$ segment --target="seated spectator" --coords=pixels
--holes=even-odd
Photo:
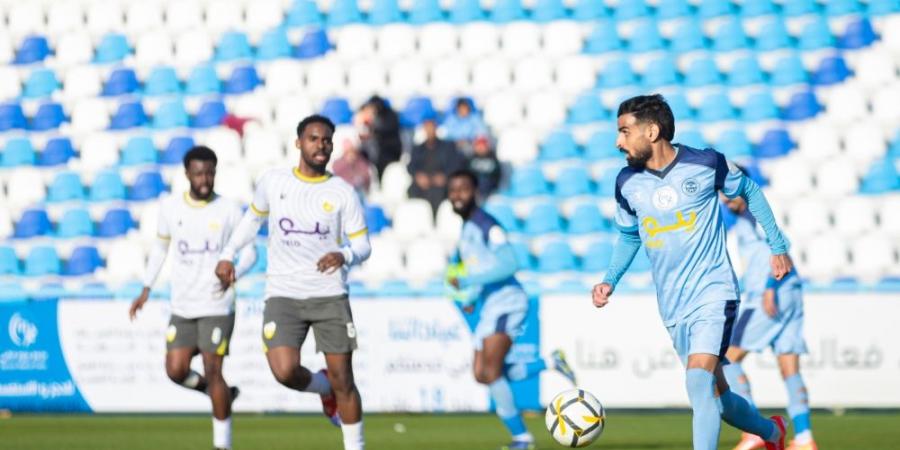
[[[360,149],[367,155],[369,160],[374,164],[380,181],[380,179],[386,166],[392,162],[399,160],[403,150],[400,132],[399,116],[383,98],[373,95],[360,109],[354,118],[354,123],[360,131],[361,144]]]
[[[430,119],[423,122],[422,126],[426,137],[424,142],[414,147],[408,167],[409,172],[413,177],[413,182],[409,189],[408,193],[411,198],[421,198],[427,200],[431,205],[435,214],[439,205],[446,197],[446,186],[448,176],[465,165],[465,159],[452,142],[440,139],[437,135],[437,125],[434,119]]]
[[[348,140],[341,142],[335,142],[336,145],[343,145],[343,151],[340,157],[334,161],[332,169],[333,173],[351,185],[362,195],[367,194],[371,185],[372,166],[365,154],[360,151],[358,147]]]
[[[471,154],[472,147],[471,146],[473,140],[480,136],[487,135],[488,131],[486,126],[479,114],[473,111],[473,106],[471,100],[467,98],[460,98],[456,101],[453,113],[449,114],[446,118],[443,124],[444,135],[448,139],[456,142],[458,146],[467,156]]]
[[[478,177],[478,188],[481,198],[485,199],[498,188],[501,177],[501,164],[496,156],[488,136],[480,136],[473,141],[473,154],[468,163],[468,169]]]

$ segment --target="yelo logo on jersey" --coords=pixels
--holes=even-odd
[[[686,219],[683,212],[680,211],[675,213],[676,219],[674,223],[667,225],[660,225],[659,220],[651,216],[645,217],[642,222],[642,226],[648,238],[645,243],[648,248],[653,249],[663,248],[664,243],[662,239],[657,238],[657,235],[678,231],[693,232],[697,217],[696,212],[692,211],[688,212]]]
[[[324,211],[329,213],[333,211],[335,209],[334,208],[333,204],[327,201],[325,201],[322,206],[322,207]]]

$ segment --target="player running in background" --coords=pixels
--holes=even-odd
[[[753,405],[730,391],[722,370],[739,299],[738,284],[726,251],[724,228],[717,191],[731,198],[742,196],[764,230],[773,255],[771,261],[773,278],[780,280],[791,271],[792,263],[787,253],[789,244],[779,230],[766,200],[755,183],[717,151],[696,149],[670,143],[674,135],[674,116],[661,95],[633,97],[619,106],[617,147],[625,154],[628,165],[617,175],[615,193],[617,208],[615,223],[621,234],[603,283],[594,286],[592,296],[595,307],[605,307],[618,282],[643,244],[651,262],[660,313],[678,354],[686,368],[686,386],[693,413],[693,449],[712,450],[717,448],[722,419],[734,427],[764,438],[767,449],[784,449],[785,420],[779,416],[768,419],[762,417]]]
[[[158,238],[151,248],[143,282],[144,287],[138,298],[133,301],[129,313],[132,320],[147,301],[152,287],[164,263],[168,251],[174,242],[171,281],[171,318],[166,332],[167,348],[165,368],[169,378],[184,387],[208,394],[212,401],[213,417],[213,446],[218,449],[231,449],[231,405],[238,392],[236,386],[229,389],[222,375],[223,360],[228,353],[235,317],[234,306],[236,294],[233,288],[224,288],[213,274],[221,250],[240,220],[242,213],[239,205],[213,193],[217,161],[215,153],[207,147],[197,146],[185,153],[184,165],[191,189],[182,195],[172,195],[161,202],[158,224]],[[242,276],[256,261],[255,246],[243,246],[238,259],[237,276]],[[202,356],[204,371],[203,376],[190,369],[191,358],[199,352]]]
[[[233,282],[235,270],[231,261],[236,250],[254,239],[262,223],[268,219],[269,231],[266,283],[266,302],[263,315],[263,342],[269,367],[278,382],[294,390],[321,394],[325,415],[342,428],[345,450],[364,449],[361,403],[352,368],[352,353],[357,348],[356,331],[351,314],[346,277],[350,266],[363,262],[371,251],[362,207],[353,187],[325,171],[333,150],[332,137],[335,127],[327,117],[312,115],[298,123],[295,146],[301,151],[298,167],[271,170],[263,174],[258,181],[252,204],[222,253],[215,273],[225,286]],[[314,332],[317,350],[324,353],[327,369],[314,374],[300,364],[300,349],[311,327]]]
[[[799,369],[799,355],[808,352],[802,333],[803,319],[802,283],[794,270],[780,280],[776,280],[772,275],[769,263],[771,251],[766,242],[765,235],[748,209],[746,201],[739,197],[728,199],[723,196],[722,200],[738,218],[732,229],[737,241],[740,256],[744,262],[744,296],[726,356],[731,363],[723,367],[727,381],[734,391],[752,403],[750,384],[740,364],[749,352],[761,352],[770,346],[777,357],[778,364],[787,389],[789,403],[787,410],[794,425],[795,437],[788,450],[817,450],[812,436],[807,391]],[[765,443],[757,436],[745,432],[735,450],[749,450],[763,448]]]
[[[505,361],[515,337],[522,333],[529,303],[527,295],[515,277],[517,266],[514,251],[507,241],[505,232],[495,219],[477,206],[477,180],[473,173],[463,170],[451,174],[448,183],[448,196],[454,211],[464,219],[460,240],[448,276],[448,283],[453,287],[455,299],[462,304],[464,313],[472,313],[476,302],[481,302],[480,316],[473,330],[474,359],[473,368],[475,379],[488,387],[496,406],[496,413],[512,436],[512,442],[503,449],[534,449],[534,438],[528,430],[516,406],[509,382],[530,378],[551,366],[575,384],[575,376],[560,350],[554,351],[550,357],[529,363],[507,365]]]

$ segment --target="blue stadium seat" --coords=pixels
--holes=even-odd
[[[693,129],[684,129],[676,132],[674,142],[695,148],[702,149],[710,147],[708,143],[700,131]]]
[[[301,59],[310,59],[317,58],[327,53],[332,48],[326,32],[320,28],[307,31],[304,35],[301,41],[294,51],[294,57]]]
[[[674,61],[671,57],[663,56],[649,62],[642,78],[642,84],[647,90],[652,91],[665,86],[677,85],[679,80],[676,66]]]
[[[537,0],[537,1],[532,10],[531,19],[538,22],[547,22],[565,19],[567,14],[563,0]]]
[[[510,204],[498,202],[489,202],[484,207],[485,211],[495,219],[507,232],[514,233],[519,232],[520,228],[517,218]]]
[[[35,246],[28,253],[24,262],[25,269],[23,275],[32,276],[59,275],[61,270],[61,263],[55,248],[51,246]]]
[[[571,234],[580,234],[593,233],[605,231],[610,231],[609,223],[602,215],[596,203],[582,203],[575,208],[568,220],[567,232]]]
[[[817,85],[824,86],[837,84],[843,82],[846,78],[850,76],[850,72],[843,58],[839,56],[833,56],[822,59],[819,68],[812,74],[812,82]]]
[[[601,71],[596,87],[608,89],[616,88],[633,85],[637,83],[637,79],[628,60],[626,59],[617,59],[606,63]]]
[[[94,235],[94,225],[87,209],[77,208],[68,210],[62,216],[58,224],[56,236],[61,238],[88,237]]]
[[[19,238],[27,238],[47,235],[51,229],[51,223],[48,215],[46,211],[42,209],[29,209],[24,211],[19,221],[15,223],[14,232],[14,237]]]
[[[526,216],[524,226],[524,232],[531,235],[540,235],[550,233],[557,233],[563,231],[562,219],[559,215],[557,207],[554,203],[536,203]]]
[[[261,83],[260,78],[254,66],[243,66],[241,67],[235,67],[225,85],[225,92],[231,94],[240,94],[250,92],[257,88]]]
[[[216,94],[221,92],[221,83],[213,66],[208,64],[203,64],[193,68],[188,77],[186,83],[185,93],[188,95],[193,95]]]
[[[224,120],[227,115],[225,103],[218,99],[210,99],[203,103],[197,113],[194,115],[191,126],[195,128],[208,128],[220,125]]]
[[[8,246],[0,246],[0,276],[11,275],[20,275],[21,273],[17,256],[13,248]]]
[[[774,99],[770,91],[766,90],[752,94],[747,98],[746,102],[741,111],[741,118],[746,122],[751,122],[776,119],[779,117],[779,111]]]
[[[31,129],[35,131],[44,131],[56,129],[64,122],[66,118],[62,105],[55,102],[48,102],[40,105],[31,123]]]
[[[610,116],[602,103],[600,97],[594,93],[587,93],[577,97],[569,112],[568,122],[576,125],[585,124],[607,120]]]
[[[774,15],[778,12],[774,3],[770,0],[755,0],[750,2],[744,2],[740,3],[740,13],[743,18],[752,18],[769,15]]]
[[[195,144],[193,138],[189,136],[175,136],[170,140],[161,157],[161,163],[171,165],[178,164],[182,164],[184,156]]]
[[[334,97],[327,99],[321,110],[321,114],[331,120],[337,125],[347,124],[351,122],[353,113],[348,101],[344,98],[338,97]]]
[[[683,18],[690,16],[692,14],[690,6],[687,0],[662,0],[658,2],[656,12],[656,18],[661,21]]]
[[[66,164],[71,157],[74,156],[75,152],[70,139],[67,137],[55,137],[48,140],[43,150],[40,154],[40,165],[45,167]]]
[[[783,20],[777,16],[761,24],[759,33],[756,38],[755,45],[756,50],[762,52],[777,50],[791,47],[791,39]],[[749,2],[744,4],[756,4],[756,2]]]
[[[110,121],[110,129],[115,130],[122,130],[146,125],[148,120],[141,101],[127,101],[120,104],[116,112],[112,117]]]
[[[752,56],[748,56],[735,60],[728,75],[728,82],[731,87],[740,87],[750,85],[764,83],[764,74],[756,58]]]
[[[20,104],[16,102],[6,102],[1,104],[0,105],[0,132],[7,131],[11,129],[27,129],[27,120]]]
[[[795,145],[792,141],[789,134],[785,129],[778,128],[766,131],[761,140],[755,149],[754,156],[758,158],[771,158],[780,157],[786,155]]]
[[[628,50],[633,53],[640,53],[659,50],[663,49],[665,44],[662,37],[659,32],[658,24],[653,20],[642,20],[636,27],[628,41]]]
[[[730,159],[745,159],[752,156],[752,145],[742,129],[738,128],[724,131],[719,137],[714,148]]]
[[[829,48],[834,45],[834,40],[827,22],[822,17],[817,17],[816,19],[808,23],[802,28],[798,41],[797,48],[802,51],[809,51]]]
[[[694,60],[689,65],[685,75],[684,85],[688,87],[702,87],[722,83],[721,75],[714,61],[710,58],[703,57]]]
[[[176,98],[167,101],[159,105],[153,116],[153,120],[152,124],[155,129],[168,129],[182,127],[187,127],[189,124],[189,117],[184,105],[180,99]]]
[[[623,48],[622,43],[617,33],[614,22],[608,19],[600,19],[596,24],[586,40],[583,52],[589,54],[601,54],[620,50]]]
[[[24,137],[14,137],[7,140],[4,146],[2,156],[2,167],[13,167],[25,165],[28,166],[34,165],[36,158],[35,151],[29,139]]]
[[[14,61],[17,64],[30,64],[43,61],[50,53],[50,48],[46,37],[39,35],[30,35],[25,38],[16,53]]]
[[[704,20],[706,20],[718,17],[725,16],[732,14],[731,3],[727,1],[719,0],[701,0],[698,9],[698,17]]]
[[[357,0],[334,0],[331,5],[327,18],[327,24],[332,27],[344,25],[352,23],[357,23],[362,21],[362,15],[357,4]]]
[[[85,197],[85,190],[78,172],[66,171],[57,174],[52,181],[48,188],[47,199],[48,202],[60,202],[76,200],[83,200]]]
[[[521,0],[495,0],[493,7],[490,12],[490,19],[496,23],[504,23],[526,19],[525,11],[521,3]]]
[[[754,181],[761,187],[765,187],[769,184],[768,181],[762,173],[758,165],[754,162],[749,162],[751,163],[746,163],[742,166],[749,177]]]
[[[114,200],[124,200],[126,189],[118,171],[112,170],[105,170],[98,173],[94,179],[90,188],[89,197],[90,201],[98,202]]]
[[[713,50],[721,52],[726,52],[743,49],[749,47],[749,41],[744,31],[740,20],[734,17],[726,20],[718,26],[713,34]]]
[[[789,55],[777,60],[772,72],[769,83],[774,86],[783,86],[806,83],[808,80],[808,76],[801,59],[796,55]]]
[[[555,241],[546,245],[538,256],[538,271],[544,273],[555,273],[555,272],[576,270],[577,266],[577,261],[575,256],[568,244],[562,241]]]
[[[324,21],[316,3],[314,0],[294,0],[291,7],[287,12],[285,21],[285,25],[291,28],[317,26],[323,25]]]
[[[548,185],[540,168],[533,165],[518,168],[514,170],[510,178],[509,195],[513,197],[524,197],[548,194],[549,190]]]
[[[900,1],[894,0],[870,0],[867,4],[867,10],[866,12],[869,17],[881,17],[900,12]]]
[[[816,0],[786,0],[782,6],[782,15],[786,17],[794,17],[818,13],[818,6]]]
[[[579,165],[562,169],[559,174],[554,185],[554,194],[559,197],[569,197],[581,195],[587,195],[592,192],[591,179],[589,174],[585,167]]]
[[[650,10],[644,0],[633,0],[631,1],[620,2],[615,6],[615,10],[612,16],[618,21],[627,21],[646,17],[650,15]]]
[[[437,113],[429,97],[424,97],[419,96],[410,98],[407,102],[401,114],[401,119],[409,126],[418,126],[426,120],[435,120],[437,117]]]
[[[144,89],[144,94],[150,96],[156,96],[178,94],[181,92],[180,82],[173,67],[169,66],[158,66],[153,69],[148,76],[145,82]]]
[[[111,73],[103,88],[102,94],[105,96],[115,96],[134,93],[139,89],[139,83],[135,71],[130,68],[118,68]]]
[[[565,159],[578,157],[578,147],[571,133],[564,131],[555,131],[548,135],[541,146],[540,159],[544,161],[555,161]]]
[[[386,227],[390,226],[390,221],[387,217],[384,211],[379,205],[369,204],[365,208],[365,214],[366,226],[370,235],[377,235]]]
[[[611,129],[603,129],[597,131],[592,134],[585,146],[585,153],[584,157],[589,161],[594,161],[608,159],[621,158],[621,154],[615,144],[617,136],[616,131]]]
[[[837,17],[852,14],[857,14],[862,13],[862,5],[855,0],[830,0],[824,3],[825,7],[825,14],[830,17]]]
[[[845,32],[839,41],[839,46],[844,49],[857,49],[867,47],[877,40],[877,37],[870,21],[864,17],[860,19],[853,21],[848,24]]]
[[[483,11],[479,0],[456,0],[452,5],[449,12],[449,18],[452,23],[458,24],[482,20],[486,17]]]
[[[822,108],[813,92],[809,91],[804,91],[793,94],[783,112],[784,119],[791,121],[796,121],[805,120],[813,117],[819,113]]]
[[[673,92],[666,94],[665,98],[671,109],[676,120],[676,122],[692,120],[695,115],[693,109],[689,103],[686,96],[681,92]]]
[[[92,246],[81,246],[75,248],[67,262],[63,274],[67,276],[78,276],[92,274],[98,268],[102,267],[102,260],[96,247]]]
[[[50,95],[55,91],[59,89],[60,84],[53,69],[40,68],[31,72],[28,78],[25,82],[23,93],[23,98],[35,98],[46,97]]]
[[[375,0],[370,8],[368,15],[368,22],[373,25],[384,25],[390,23],[402,21],[402,13],[396,0]],[[421,0],[414,3],[413,8],[410,12],[410,22],[415,23],[424,23],[440,19],[440,9],[438,5],[437,11],[438,15],[434,18],[428,18],[427,14],[423,16],[417,10],[420,4],[424,4],[429,6],[438,4],[434,1],[423,1]],[[417,20],[424,19],[424,21],[417,21]]]
[[[719,92],[706,95],[701,101],[699,109],[699,120],[706,122],[713,122],[727,120],[731,120],[735,118],[735,113],[728,96],[724,93]]]
[[[576,0],[572,15],[573,19],[583,21],[595,20],[608,17],[608,13],[602,2],[598,2],[595,0]]]
[[[215,53],[215,60],[222,62],[227,61],[231,61],[241,59],[248,59],[252,57],[252,49],[250,45],[248,37],[245,33],[237,31],[229,31],[224,33],[221,37]]]
[[[143,135],[137,135],[129,138],[122,150],[121,163],[124,166],[128,166],[146,164],[154,164],[157,160],[157,151],[153,141],[149,136]]]
[[[860,192],[864,194],[881,194],[900,189],[900,175],[894,166],[893,161],[887,158],[883,158],[877,160],[872,163],[869,170],[863,178],[861,183]]]
[[[527,244],[525,242],[517,241],[510,242],[516,257],[518,269],[524,271],[530,271],[534,269],[534,261]]]
[[[292,49],[286,32],[284,28],[277,28],[264,32],[257,47],[256,56],[259,61],[268,61],[276,59],[291,57]]]
[[[707,45],[700,24],[692,20],[688,20],[677,27],[674,34],[671,39],[669,49],[676,53],[684,53],[693,51],[706,49]]]
[[[123,34],[117,33],[108,33],[102,37],[100,42],[95,49],[94,62],[104,64],[118,62],[122,60],[131,53],[127,39]]]
[[[160,173],[156,171],[149,171],[139,174],[131,188],[129,195],[129,200],[140,201],[154,199],[158,197],[165,190],[166,186]]]
[[[106,213],[98,226],[97,233],[98,237],[115,237],[125,235],[130,229],[135,228],[135,224],[128,209],[109,209]]]
[[[599,240],[589,245],[582,259],[582,271],[589,273],[596,273],[605,272],[608,268],[612,258],[613,248],[613,244],[607,240]]]
[[[614,199],[617,175],[619,170],[614,168],[610,170],[604,171],[600,177],[595,176],[595,182],[597,186],[597,195],[602,198],[607,199]],[[624,157],[622,162],[624,163]]]

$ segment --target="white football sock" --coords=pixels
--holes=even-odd
[[[196,389],[200,382],[201,378],[200,374],[195,371],[191,370],[188,375],[181,383],[182,386],[192,389]]]
[[[329,394],[331,390],[330,382],[325,374],[321,372],[316,372],[311,374],[311,379],[309,385],[302,390],[306,392],[311,392],[321,394]]]
[[[232,431],[231,424],[231,417],[221,420],[214,418],[213,419],[213,446],[216,448],[222,448],[231,449],[232,445],[231,432]]]
[[[809,444],[812,440],[812,434],[811,430],[806,430],[795,434],[794,439],[795,443],[800,444]]]
[[[361,421],[353,424],[341,424],[342,434],[343,432],[344,450],[364,450],[363,427],[363,422]]]
[[[534,438],[532,434],[530,432],[527,432],[512,436],[513,441],[522,442],[534,442]]]

